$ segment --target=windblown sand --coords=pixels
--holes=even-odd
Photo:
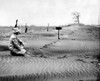
[[[60,34],[61,39],[59,41],[57,38],[57,32],[56,30],[48,31],[50,32],[44,31],[40,31],[38,32],[39,29],[38,28],[36,32],[31,29],[29,31],[32,33],[24,34],[20,35],[19,37],[24,41],[25,45],[25,49],[29,51],[29,52],[33,54],[35,53],[40,54],[42,53],[48,57],[48,59],[39,58],[38,60],[33,60],[32,58],[28,59],[25,58],[23,62],[21,58],[16,58],[16,57],[8,59],[8,61],[7,61],[4,59],[1,60],[1,64],[0,67],[3,69],[0,69],[0,74],[2,71],[2,75],[1,73],[0,75],[6,76],[4,75],[15,75],[20,74],[18,75],[29,74],[37,74],[36,78],[38,75],[39,74],[47,72],[46,78],[47,77],[50,75],[47,73],[51,73],[54,76],[53,72],[57,73],[57,75],[59,75],[56,79],[51,76],[49,76],[53,78],[49,79],[49,78],[47,79],[42,77],[42,80],[41,77],[39,79],[35,79],[35,81],[77,81],[81,80],[86,81],[95,81],[95,79],[100,76],[97,76],[98,69],[97,69],[96,63],[98,60],[94,57],[100,53],[99,50],[100,50],[99,45],[100,47],[99,38],[99,32],[100,28],[95,27],[90,27],[73,25],[67,28],[66,27],[62,29]],[[2,32],[6,34],[0,34],[0,53],[1,57],[6,55],[10,55],[9,48],[8,50],[9,40],[9,34],[6,33],[6,32],[9,28],[6,30],[3,31],[5,32]],[[15,81],[20,81],[24,80],[28,81],[32,81],[33,77],[29,76],[27,78],[23,77],[25,78],[16,79]],[[63,76],[58,74],[61,72],[63,75],[70,76],[73,75],[74,77],[75,78],[70,77],[64,78],[60,77],[59,79],[59,76]],[[11,29],[7,32],[10,32],[11,34]],[[78,75],[81,74],[82,74],[79,78]],[[65,72],[67,72],[64,74],[63,73]],[[46,67],[46,69],[43,68]],[[65,74],[67,73],[68,73],[70,74]],[[63,67],[60,67],[61,66]],[[29,77],[31,78],[28,78]],[[78,76],[78,79],[77,78]]]

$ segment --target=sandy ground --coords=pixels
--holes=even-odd
[[[78,29],[76,29],[72,27],[73,28],[67,28],[66,30],[66,28],[61,31],[62,32],[61,34],[61,38],[59,41],[57,38],[57,32],[56,30],[47,32],[48,31],[42,32],[36,32],[29,34],[23,34],[19,36],[23,41],[25,45],[25,49],[31,53],[34,54],[34,53],[39,54],[43,53],[45,55],[50,58],[60,58],[58,59],[65,58],[71,58],[78,61],[89,62],[93,63],[99,61],[94,57],[99,54],[99,50],[100,50],[99,46],[100,46],[99,40],[95,40],[96,38],[90,35],[94,35],[91,33],[86,33],[88,32],[84,30],[79,31],[79,27],[75,27]],[[0,40],[0,55],[10,55],[10,52],[8,48],[9,42],[9,38],[5,38],[5,39]],[[69,31],[69,33],[67,32],[66,34],[66,31]],[[76,30],[78,33],[75,32]],[[81,34],[79,33],[84,32]],[[73,33],[74,30],[74,34]]]
[[[85,27],[84,29],[82,25],[81,27],[76,25],[74,26],[73,26],[66,28],[66,27],[62,29],[60,33],[60,38],[62,39],[58,40],[57,37],[57,30],[53,30],[48,32],[46,31],[38,31],[40,30],[34,31],[33,29],[33,32],[26,34],[22,34],[18,37],[24,42],[25,46],[25,49],[31,53],[33,54],[34,53],[44,53],[46,56],[51,57],[57,57],[59,58],[65,56],[63,57],[71,56],[75,56],[82,57],[91,58],[91,56],[95,56],[99,54],[99,50],[100,50],[99,46],[100,46],[99,40],[98,40],[95,38],[98,34],[96,29],[98,28],[95,28],[95,32],[97,35],[92,34],[94,33],[94,29],[89,27]],[[10,53],[8,48],[9,42],[9,37],[0,39],[0,55],[9,55]],[[31,28],[30,31],[32,31]],[[11,34],[11,31],[10,32]]]
[[[46,57],[53,58],[60,58],[58,59],[65,58],[73,58],[75,60],[87,62],[95,62],[98,60],[94,57],[99,54],[99,45],[100,47],[99,41],[90,41],[86,40],[84,41],[80,40],[76,40],[62,39],[58,40],[56,37],[58,36],[52,37],[40,37],[42,36],[38,37],[40,36],[36,37],[30,36],[30,37],[26,35],[21,35],[20,38],[24,41],[25,47],[26,50],[32,54],[35,54],[40,55],[42,52]],[[8,48],[9,43],[8,38],[7,40],[1,41],[0,42],[0,49],[1,47],[0,55],[10,55],[10,52]]]

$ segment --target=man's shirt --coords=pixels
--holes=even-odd
[[[9,49],[14,52],[22,51],[20,50],[24,47],[23,46],[22,40],[21,42],[13,33],[10,38],[10,42]]]

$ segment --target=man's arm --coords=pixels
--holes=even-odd
[[[13,37],[12,42],[15,47],[17,47],[17,49],[21,51],[21,46],[19,44],[17,39],[15,37],[14,39]]]
[[[23,44],[22,40],[20,40],[17,38],[19,42],[22,46],[24,46],[24,42]]]

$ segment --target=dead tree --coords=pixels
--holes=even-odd
[[[18,22],[18,18],[16,21],[15,28],[19,27],[17,26]]]
[[[48,22],[47,31],[49,31],[49,24]]]
[[[79,20],[80,16],[80,13],[78,12],[73,12],[72,14],[74,17],[73,16],[74,22],[79,24],[80,22],[80,18]]]
[[[27,33],[28,28],[27,27],[27,23],[25,26],[25,33]]]

